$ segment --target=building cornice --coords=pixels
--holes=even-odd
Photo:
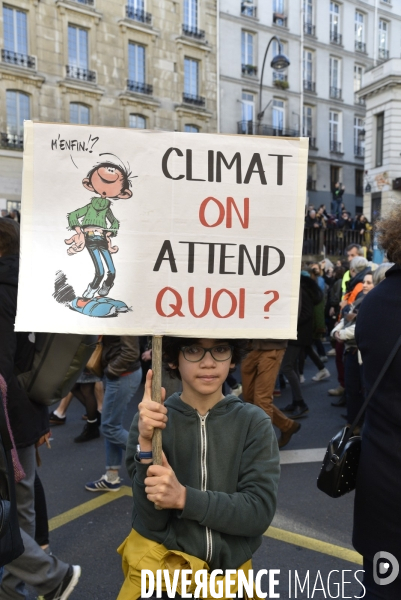
[[[142,94],[138,94],[134,92],[124,91],[119,95],[120,103],[124,106],[130,105],[135,106],[139,105],[145,108],[149,108],[155,112],[161,105],[160,101]]]
[[[130,19],[125,18],[118,21],[118,24],[120,28],[122,33],[126,33],[127,30],[140,32],[149,35],[153,37],[153,41],[160,36],[160,31],[156,29],[151,25]]]
[[[56,0],[56,5],[60,12],[60,14],[65,14],[66,10],[70,11],[91,17],[94,21],[97,26],[103,17],[103,13],[102,13],[94,8],[80,4],[71,0]]]
[[[57,82],[57,85],[61,88],[62,93],[71,92],[76,93],[80,93],[89,98],[93,98],[97,100],[101,99],[105,92],[96,85],[85,82],[64,79]]]
[[[45,77],[30,69],[22,67],[15,67],[11,65],[4,63],[0,63],[0,79],[15,81],[18,81],[26,85],[33,85],[39,88],[41,88],[46,79]]]
[[[401,86],[401,75],[391,74],[383,78],[377,80],[368,85],[363,87],[358,91],[358,95],[362,98],[366,98],[371,97],[380,93],[386,89],[388,89],[396,87]]]

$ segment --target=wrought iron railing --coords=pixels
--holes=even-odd
[[[334,43],[335,44],[342,45],[342,35],[335,31],[331,31],[330,34],[330,42]]]
[[[316,181],[311,178],[308,177],[307,180],[307,190],[310,191],[316,191]]]
[[[388,60],[389,58],[389,50],[383,48],[379,48],[378,51],[378,53],[379,59],[384,60]]]
[[[0,144],[2,148],[15,149],[19,150],[23,150],[23,134],[11,134],[2,132],[0,135]]]
[[[340,88],[330,86],[330,98],[335,99],[341,99],[342,95],[342,89]]]
[[[205,105],[205,98],[200,96],[191,94],[184,92],[183,95],[183,102],[188,104],[192,104],[197,106],[204,107]]]
[[[144,94],[148,95],[152,95],[153,91],[153,86],[144,82],[140,82],[128,79],[127,82],[127,89],[130,91]]]
[[[314,82],[310,80],[303,80],[303,85],[304,91],[315,93],[315,82]]]
[[[342,153],[342,143],[337,141],[330,140],[330,152],[337,153]]]
[[[369,231],[362,234],[358,231],[350,229],[346,230],[334,228],[315,228],[304,228],[303,247],[303,255],[319,255],[324,254],[332,256],[344,256],[346,249],[348,245],[354,243],[363,245],[369,248],[371,244],[371,235]]]
[[[74,0],[75,2],[83,4],[90,6],[94,6],[94,0]]]
[[[4,49],[1,50],[2,62],[3,62],[17,66],[32,69],[36,69],[36,61],[35,57]]]
[[[237,134],[258,135],[270,136],[291,137],[298,137],[300,131],[291,129],[278,127],[274,127],[273,125],[266,125],[251,121],[238,121],[237,124]]]
[[[83,68],[71,65],[66,65],[66,71],[67,77],[83,81],[92,83],[96,83],[96,72]]]
[[[242,74],[255,77],[256,75],[257,77],[257,66],[246,64],[242,64],[241,67]]]
[[[315,27],[313,24],[305,22],[304,25],[304,33],[307,35],[311,36],[315,36]]]
[[[135,20],[142,23],[151,24],[152,22],[152,17],[151,13],[146,12],[142,9],[138,9],[133,7],[129,5],[126,5],[126,17],[130,19]]]
[[[366,53],[366,43],[359,41],[355,40],[355,51],[362,52],[362,53]]]
[[[359,105],[361,106],[365,106],[366,104],[365,98],[361,97],[356,93],[354,95],[354,103]]]
[[[273,13],[273,24],[278,25],[276,26],[286,27],[287,25],[287,17],[284,16],[284,15],[277,13]]]
[[[354,153],[355,157],[363,158],[365,155],[365,150],[364,146],[360,146],[356,145],[354,147]]]
[[[257,14],[257,7],[253,5],[251,5],[247,2],[242,2],[241,5],[241,14],[245,16],[256,18]]]
[[[191,37],[195,39],[201,40],[205,39],[205,31],[189,25],[183,23],[182,28],[182,33],[187,36]]]

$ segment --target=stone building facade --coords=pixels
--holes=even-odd
[[[217,25],[216,0],[142,0],[10,0],[1,2],[0,23],[0,45],[1,51],[0,74],[0,208],[9,208],[20,201],[24,119],[52,122],[68,122],[117,127],[137,127],[174,131],[217,132]]]
[[[345,184],[344,203],[352,213],[363,211],[363,198],[365,110],[364,97],[357,94],[361,86],[363,73],[377,64],[400,55],[401,13],[399,0],[220,0],[220,80],[221,132],[272,135],[304,135],[310,138],[308,173],[308,203],[318,206],[323,203],[329,211],[332,198],[331,190],[335,180]],[[262,86],[260,79],[265,50],[273,36],[278,36],[290,61],[289,67],[283,72],[274,71],[269,64],[278,49],[277,43],[273,41],[268,52]],[[264,112],[262,120],[258,120],[259,105]]]
[[[394,58],[376,67],[365,74],[363,80],[363,86],[360,93],[366,102],[366,142],[364,196],[364,212],[368,218],[373,221],[388,210],[394,203],[401,201],[401,58]]]

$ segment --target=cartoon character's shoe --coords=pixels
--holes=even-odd
[[[87,298],[91,299],[94,298],[95,295],[98,289],[99,288],[91,288],[93,287],[89,284],[87,288],[83,294],[82,295],[83,298]]]
[[[109,284],[108,285],[107,280],[103,282],[99,290],[98,291],[98,295],[102,297],[103,297],[107,296],[111,288],[113,287],[114,283]]]
[[[128,312],[129,308],[124,302],[107,298],[96,297],[95,299],[76,298],[69,303],[70,308],[85,315],[93,317],[100,317],[100,318],[117,316],[118,313],[123,312]]]

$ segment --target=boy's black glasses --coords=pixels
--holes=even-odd
[[[211,355],[215,361],[222,362],[231,359],[233,353],[233,349],[230,345],[226,344],[222,344],[209,348],[205,348],[201,346],[194,345],[188,346],[182,346],[180,349],[185,359],[190,362],[198,362],[202,360],[205,356],[208,351]]]

